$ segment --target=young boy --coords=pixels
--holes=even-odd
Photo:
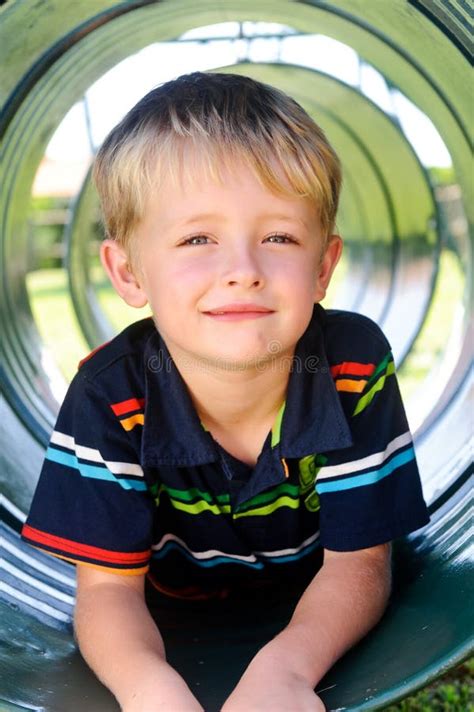
[[[23,536],[30,543],[77,564],[76,634],[85,659],[126,710],[202,710],[183,678],[167,663],[162,639],[143,598],[145,577],[165,596],[195,599],[228,596],[237,584],[273,580],[283,586],[300,576],[308,580],[289,624],[257,653],[223,708],[224,712],[324,710],[313,688],[334,662],[380,620],[390,593],[390,541],[428,523],[411,437],[397,383],[390,345],[377,324],[362,315],[320,307],[342,250],[342,238],[334,232],[341,180],[340,162],[321,130],[295,101],[274,88],[238,75],[194,73],[164,84],[144,97],[109,135],[98,154],[94,171],[108,234],[101,248],[101,260],[118,294],[134,308],[149,304],[154,318],[135,323],[83,361],[61,408]]]

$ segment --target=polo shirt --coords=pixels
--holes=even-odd
[[[399,389],[390,345],[377,323],[358,313],[324,308],[317,304],[306,331],[296,345],[285,400],[254,467],[241,462],[219,445],[201,423],[187,387],[151,317],[133,324],[82,362],[70,385],[49,444],[33,501],[21,535],[29,543],[70,561],[95,565],[120,574],[146,573],[158,589],[171,596],[196,598],[234,583],[275,577],[280,583],[301,575],[314,575],[321,565],[323,550],[352,551],[385,543],[428,524],[429,520],[410,431]]]

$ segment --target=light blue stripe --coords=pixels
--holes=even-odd
[[[224,556],[217,556],[212,559],[204,560],[198,559],[176,542],[171,541],[166,543],[161,551],[153,553],[153,559],[161,559],[168,553],[169,549],[177,549],[195,564],[202,567],[210,567],[221,564],[239,564],[257,569],[262,569],[265,565],[260,562],[249,562]],[[313,551],[320,545],[318,539],[303,550],[294,554],[281,556],[277,557],[267,556],[260,554],[258,556],[265,559],[268,563],[284,563],[294,561],[300,559]]]
[[[383,479],[400,467],[415,459],[415,454],[412,446],[406,450],[393,457],[392,460],[380,468],[357,476],[349,477],[345,477],[335,481],[316,483],[316,490],[318,494],[337,491],[341,491],[372,484]]]
[[[201,567],[207,568],[222,564],[238,564],[257,569],[261,569],[265,566],[260,562],[252,562],[244,561],[224,556],[217,556],[212,559],[204,560],[198,559],[191,554],[191,553],[174,541],[168,541],[161,550],[152,554],[152,559],[160,559],[167,555],[170,549],[177,549],[180,553],[184,555],[195,564]]]
[[[134,480],[124,479],[120,479],[114,476],[105,465],[101,466],[88,465],[78,461],[76,455],[67,453],[49,446],[46,452],[45,458],[50,461],[78,470],[83,477],[109,481],[119,484],[123,488],[127,490],[133,489],[139,491],[143,491],[147,489],[145,482]]]

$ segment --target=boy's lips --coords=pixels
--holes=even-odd
[[[271,309],[257,304],[241,303],[233,303],[229,304],[223,305],[213,309],[204,311],[204,314],[212,317],[225,319],[246,318],[256,318],[275,313]]]
[[[203,313],[215,316],[225,314],[240,314],[248,312],[262,314],[269,314],[274,310],[263,307],[259,304],[224,304],[223,306],[208,310]]]

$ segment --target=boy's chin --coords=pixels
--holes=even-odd
[[[254,353],[241,353],[239,354],[234,352],[230,353],[222,353],[213,357],[205,358],[202,362],[203,366],[217,371],[230,372],[262,372],[270,370],[278,370],[283,371],[285,368],[281,355],[272,353],[268,351],[258,354]]]

